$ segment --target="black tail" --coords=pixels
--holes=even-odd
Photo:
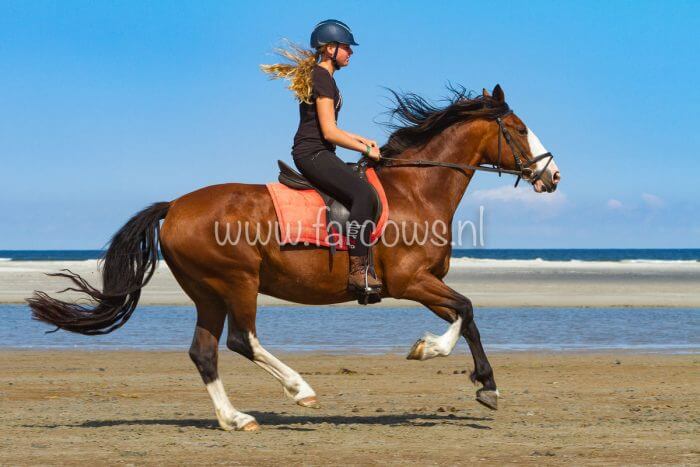
[[[170,203],[162,202],[154,204],[135,215],[115,234],[105,255],[102,269],[103,287],[102,292],[93,287],[77,274],[68,271],[48,275],[69,278],[75,286],[64,289],[85,293],[95,302],[91,307],[66,302],[49,297],[46,293],[37,291],[32,298],[26,299],[32,310],[33,318],[56,326],[61,329],[87,335],[107,334],[122,326],[130,317],[137,305],[142,289],[154,274],[158,259],[159,221],[166,216]]]

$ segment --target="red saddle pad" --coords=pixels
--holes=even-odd
[[[267,188],[272,198],[277,217],[281,245],[289,244],[294,245],[313,245],[325,247],[329,247],[334,244],[337,250],[347,250],[346,238],[327,233],[327,208],[320,195],[314,190],[298,190],[290,188],[280,183],[267,183]],[[373,168],[366,168],[366,179],[376,190],[383,208],[381,215],[374,230],[371,235],[371,242],[376,241],[383,233],[389,214],[389,208],[385,193],[380,181]]]

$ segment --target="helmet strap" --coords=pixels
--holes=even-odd
[[[337,62],[337,55],[339,47],[340,44],[336,42],[336,46],[332,59],[332,63],[334,67],[335,70],[339,70],[340,68]]]

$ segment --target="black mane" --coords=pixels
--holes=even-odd
[[[455,87],[448,83],[446,87],[450,94],[446,99],[448,103],[445,107],[441,108],[435,106],[419,95],[412,93],[406,93],[400,94],[388,88],[393,95],[394,108],[388,111],[389,116],[399,122],[395,123],[389,122],[383,125],[393,130],[386,144],[380,148],[383,156],[396,157],[408,148],[423,146],[435,136],[454,124],[481,118],[495,119],[510,110],[507,104],[490,96],[486,97],[469,92],[462,86]]]

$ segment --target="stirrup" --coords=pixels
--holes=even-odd
[[[349,292],[354,294],[357,298],[359,304],[364,305],[379,303],[381,300],[381,288],[375,288],[367,287],[363,289],[358,288],[349,284],[347,288]]]
[[[362,295],[358,297],[358,303],[361,305],[366,305],[373,304],[381,302],[381,294],[377,292],[373,289],[369,289],[372,291]]]
[[[374,287],[369,287],[368,280],[369,268],[366,268],[364,273],[365,277],[365,284],[363,288],[358,287],[354,285],[348,284],[348,291],[356,295],[359,304],[364,305],[379,303],[381,300],[382,286]]]

